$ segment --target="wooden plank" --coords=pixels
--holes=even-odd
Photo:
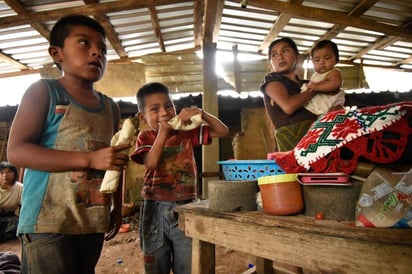
[[[197,240],[198,239],[192,239],[192,273],[205,274],[210,274],[215,273],[215,245],[213,244]],[[203,259],[207,257],[207,260]]]
[[[347,221],[325,220],[317,220],[314,218],[302,215],[284,216],[277,216],[268,214],[258,211],[228,212],[222,212],[212,211],[208,209],[208,200],[180,206],[176,209],[180,212],[188,212],[218,218],[233,219],[241,223],[252,223],[258,225],[269,227],[278,228],[278,227],[293,230],[299,233],[304,233],[308,232],[332,236],[347,238],[351,238],[355,240],[370,241],[378,242],[388,244],[404,244],[412,247],[412,235],[411,230],[407,229],[383,228],[374,228],[354,227],[354,223]]]
[[[152,54],[146,55],[141,57],[143,63],[151,65],[157,65],[160,63],[165,64],[169,64],[172,62],[188,63],[186,62],[198,63],[202,64],[202,60],[194,53],[190,52],[190,53],[183,54],[179,52],[175,52],[177,53],[162,53]]]
[[[273,261],[266,259],[258,257],[257,259],[256,257],[256,269],[257,273],[271,274],[275,274],[275,272],[273,266]]]
[[[412,267],[412,248],[410,230],[368,229],[377,233],[356,233],[365,229],[348,227],[344,224],[329,222],[328,226],[306,222],[306,218],[294,216],[287,216],[292,218],[270,218],[272,222],[262,213],[258,214],[241,213],[231,214],[205,214],[206,211],[197,211],[176,209],[184,215],[186,235],[190,237],[260,257],[289,264],[316,271],[323,271],[329,273],[408,273]],[[341,231],[353,231],[346,236]],[[309,224],[308,229],[302,228]]]
[[[188,64],[166,65],[159,66],[159,65],[154,66],[150,65],[146,65],[146,69],[145,71],[146,75],[162,77],[164,75],[171,76],[175,76],[175,77],[182,73],[187,74],[201,75],[202,64],[201,63],[197,64]]]

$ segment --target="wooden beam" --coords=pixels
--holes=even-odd
[[[106,36],[113,48],[119,56],[121,58],[126,58],[127,54],[118,38],[117,34],[114,29],[110,22],[109,18],[105,15],[99,14],[95,14],[94,16],[97,21],[99,21],[104,28],[106,33]],[[85,4],[93,4],[98,3],[98,0],[83,0]]]
[[[212,42],[212,32],[204,36],[206,36],[203,42],[203,67],[202,74],[203,72],[202,85],[203,89],[202,108],[213,115],[219,117],[218,97],[217,93],[218,89],[218,79],[215,71],[216,65],[216,44]],[[217,163],[219,159],[219,142],[213,142],[209,145],[202,147],[202,172],[206,172],[219,170]],[[212,178],[202,178],[202,193],[207,193],[208,181]],[[217,4],[215,0],[214,3],[210,3],[214,1],[206,1],[206,7],[209,5]],[[210,20],[212,16],[208,15]],[[210,8],[208,12],[212,11]],[[211,23],[216,21],[213,20]]]
[[[153,4],[160,5],[164,5],[181,3],[183,1],[177,0],[141,0],[137,1],[133,0],[123,0],[121,1],[115,1],[100,3],[88,4],[83,6],[71,7],[66,8],[43,11],[30,12],[23,14],[8,16],[0,18],[0,28],[4,28],[21,25],[42,22],[56,20],[68,14],[75,14],[96,15],[133,9],[148,8]]]
[[[348,14],[348,15],[353,16],[359,16],[363,14],[372,7],[380,0],[363,0],[357,4]],[[334,38],[348,26],[344,25],[340,24],[341,25],[336,25],[331,28],[326,34],[321,37],[318,41],[323,40],[330,40]],[[311,49],[314,47],[312,47],[306,51],[306,55],[310,55]]]
[[[23,7],[19,1],[11,0],[5,0],[4,2],[18,14],[24,14],[28,13],[24,6]],[[35,22],[33,22],[32,24],[31,22],[31,27],[34,29],[47,39],[49,39],[49,35],[50,33],[48,29],[43,24]]]
[[[272,27],[260,46],[258,52],[263,52],[269,45],[275,39],[288,23],[292,17],[288,14],[283,13],[279,15],[279,16]],[[300,6],[303,1],[304,0],[302,0],[291,0],[290,2]]]
[[[201,46],[203,35],[203,19],[205,7],[205,1],[203,0],[195,0],[194,3],[194,12],[193,10],[194,18],[194,31],[193,29],[194,35],[194,43],[195,47]]]
[[[380,48],[389,44],[393,44],[395,42],[399,40],[399,38],[397,37],[391,36],[387,36],[380,39],[375,43],[361,50],[354,56],[350,58],[349,59],[349,60],[353,60],[362,58],[362,56],[373,50]]]
[[[241,81],[240,66],[238,58],[238,46],[236,45],[232,47],[232,49],[234,58],[233,63],[233,72],[235,87],[235,92],[236,90],[239,94],[242,90]]]
[[[333,24],[337,24],[351,26],[357,28],[374,31],[381,33],[385,33],[389,35],[402,37],[406,39],[412,39],[412,30],[387,24],[377,22],[373,20],[344,14],[341,12],[328,10],[319,8],[315,8],[284,2],[277,0],[249,0],[249,5],[256,6],[262,8],[286,13],[294,17],[300,18],[308,20],[328,22]]]
[[[361,0],[348,14],[348,15],[355,16],[359,16],[363,14],[376,4],[380,0]]]
[[[349,59],[349,60],[353,60],[363,58],[361,57],[369,52],[369,51],[377,49],[382,49],[393,44],[401,39],[400,37],[390,36],[386,36],[384,37],[383,37],[375,43],[367,47],[360,51],[354,56]],[[407,58],[401,62],[398,62],[398,63],[394,65],[397,66],[401,64],[407,64],[411,62],[412,58],[412,56],[408,58]],[[409,29],[412,23],[410,22],[406,24],[405,23],[404,29]]]
[[[3,53],[2,52],[0,58],[4,61],[11,64],[15,65],[18,69],[26,70],[30,69],[30,68],[12,57]],[[18,14],[25,14],[29,12],[21,5],[19,1],[7,0],[3,1]],[[48,40],[50,32],[49,31],[43,24],[35,22],[31,24],[31,27],[37,31],[37,32]]]
[[[170,51],[167,53],[182,53],[180,54],[192,53],[201,50],[201,47],[193,47],[195,48],[191,48],[180,50]],[[148,55],[143,55],[141,56],[136,56],[127,58],[127,60],[131,61],[132,62],[136,62],[142,59],[142,57],[144,57]],[[150,54],[150,56],[157,55],[162,55],[165,53],[159,52],[158,53],[154,53]],[[109,62],[117,62],[117,60],[112,60]]]
[[[223,15],[224,4],[224,0],[220,0],[217,2],[216,13],[216,17],[214,29],[213,34],[213,39],[214,43],[216,43],[218,39],[221,25],[221,22]]]
[[[364,0],[360,2],[348,13],[348,15],[355,16],[359,16],[361,15],[371,8],[375,3],[379,1],[380,0]],[[318,40],[326,40],[326,39],[330,40],[334,38],[348,26],[346,25],[335,25],[324,35]]]
[[[23,70],[14,72],[4,73],[0,73],[0,78],[8,78],[12,77],[28,75],[33,74],[40,73],[39,69],[25,69],[27,70]]]
[[[152,27],[156,37],[158,40],[159,46],[162,52],[166,52],[165,47],[163,37],[162,35],[158,17],[157,14],[156,8],[154,6],[150,6],[149,9],[152,23]]]
[[[1,61],[9,63],[13,65],[18,69],[25,70],[29,69],[31,68],[23,64],[11,57],[11,56],[0,51],[0,59]]]
[[[220,22],[219,25],[216,23],[221,21],[218,19],[219,12],[220,14],[219,8],[223,6],[222,5],[223,0],[205,0],[205,8],[204,31],[203,44],[207,41],[213,43],[217,41],[218,31],[216,30],[220,27]]]
[[[101,23],[101,24],[105,30],[107,39],[120,58],[127,58],[128,56],[127,52],[125,50],[121,44],[121,42],[118,38],[117,34],[110,22],[107,16],[103,15],[94,15],[95,19]]]
[[[399,65],[412,63],[412,56],[408,58],[407,58],[396,64],[395,65],[395,66],[399,66]]]

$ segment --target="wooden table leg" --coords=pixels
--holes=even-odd
[[[215,274],[215,245],[210,243],[198,240],[193,238],[192,241],[192,274]]]
[[[274,268],[273,267],[273,261],[271,260],[259,257],[257,257],[256,260],[256,272],[259,274],[274,274],[275,272]]]

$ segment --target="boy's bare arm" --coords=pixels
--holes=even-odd
[[[168,134],[172,129],[172,127],[166,121],[162,121],[159,125],[158,132],[157,136],[151,148],[144,157],[144,164],[147,169],[152,170],[157,169],[162,160],[164,147]],[[216,117],[198,108],[183,108],[179,114],[179,118],[185,123],[190,123],[190,118],[195,115],[200,114],[202,115],[202,119],[211,127],[210,136],[213,137],[221,137],[226,136],[229,132],[228,127]]]
[[[313,82],[311,81],[307,86],[317,92],[324,93],[335,93],[339,91],[341,87],[342,83],[342,77],[341,73],[337,70],[332,70],[325,78],[325,79],[319,82]]]
[[[219,119],[213,115],[199,108],[182,108],[182,109],[178,115],[184,123],[190,123],[190,118],[195,115],[200,114],[201,114],[202,118],[202,120],[206,122],[211,128],[210,135],[212,138],[217,137],[223,137],[229,134],[229,130],[227,126]]]
[[[44,82],[39,81],[31,85],[23,97],[20,105],[13,122],[10,134],[7,152],[9,161],[18,166],[47,171],[66,171],[87,168],[92,168],[102,170],[122,170],[125,163],[127,163],[128,156],[120,151],[131,146],[129,145],[123,145],[115,147],[109,147],[91,152],[80,152],[56,150],[44,147],[39,144],[45,123],[49,105],[49,97],[47,88]]]
[[[229,128],[219,119],[213,115],[203,110],[202,113],[202,120],[204,120],[211,127],[210,136],[214,138],[215,137],[223,137],[228,135],[229,133]]]

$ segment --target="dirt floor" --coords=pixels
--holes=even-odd
[[[142,256],[136,222],[132,218],[127,219],[131,225],[131,231],[117,234],[115,238],[109,241],[105,242],[101,256],[96,269],[96,274],[119,274],[123,273],[132,274],[143,274],[143,269]],[[255,264],[255,259],[253,256],[227,249],[223,247],[217,246],[216,251],[216,274],[236,274],[241,273],[247,270],[249,264]],[[0,252],[11,252],[20,256],[20,243],[17,239],[0,243]]]

